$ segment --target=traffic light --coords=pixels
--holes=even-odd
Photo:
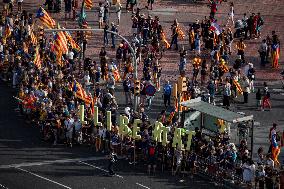
[[[186,92],[187,90],[187,81],[186,77],[180,77],[178,78],[177,89],[178,93]]]
[[[134,83],[134,95],[137,96],[140,94],[140,81],[139,80],[135,80]]]

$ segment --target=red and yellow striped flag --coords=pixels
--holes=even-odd
[[[31,41],[33,45],[37,45],[37,38],[32,30],[30,36],[31,37]]]
[[[41,7],[40,7],[37,13],[37,16],[36,17],[40,19],[46,27],[50,28],[50,29],[54,28],[56,24],[55,20],[51,18],[47,12]]]
[[[41,69],[41,60],[39,52],[39,47],[36,48],[35,58],[34,56],[34,61],[33,62],[38,69]]]
[[[170,48],[170,43],[167,41],[166,36],[164,32],[162,32],[161,35],[162,40],[164,43],[167,49]]]
[[[67,54],[68,52],[68,45],[66,37],[63,31],[60,31],[56,33],[54,37],[54,50],[56,55],[61,53],[63,54]],[[59,25],[58,28],[60,28]]]
[[[119,82],[121,80],[119,72],[120,71],[116,68],[117,69],[113,69],[113,74],[115,81]]]
[[[237,80],[233,80],[233,84],[234,84],[239,94],[243,94],[243,92],[242,88],[240,84]]]
[[[85,0],[85,7],[89,9],[91,9],[93,5],[93,4],[92,0]]]
[[[72,37],[70,33],[68,31],[64,31],[64,33],[66,37],[72,48],[73,49],[77,50],[75,51],[79,51],[82,49],[80,47]]]
[[[10,37],[12,33],[11,29],[9,25],[6,25],[5,30],[5,38],[6,38]]]

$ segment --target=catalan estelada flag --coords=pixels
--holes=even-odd
[[[85,6],[86,8],[91,9],[93,5],[92,0],[85,0]]]
[[[41,60],[39,52],[39,47],[37,47],[36,50],[35,56],[33,62],[38,69],[41,69]]]
[[[50,29],[54,28],[56,25],[55,19],[54,21],[45,10],[41,7],[40,7],[37,13],[36,17],[40,19],[43,23],[44,25]]]
[[[32,30],[30,35],[32,44],[35,45],[37,44],[37,37],[35,35],[33,31]]]
[[[68,52],[68,45],[66,37],[63,31],[61,31],[57,32],[54,36],[54,50],[56,55],[60,53],[65,54],[69,53]]]
[[[79,82],[75,81],[74,81],[72,89],[73,92],[75,92],[75,97],[80,99],[84,101],[87,104],[91,104],[92,102],[92,96],[87,95],[86,91],[83,88]]]
[[[73,49],[77,50],[75,51],[79,51],[82,49],[80,47],[72,37],[70,33],[68,31],[64,31],[64,33],[66,37],[72,48]]]

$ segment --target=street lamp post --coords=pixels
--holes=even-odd
[[[113,34],[119,37],[125,41],[128,45],[132,55],[134,70],[134,80],[138,79],[137,63],[136,58],[136,54],[134,50],[134,49],[131,44],[126,38],[119,34],[119,33],[107,30],[105,31],[112,34]],[[61,29],[46,29],[43,31],[47,32],[51,32],[68,31],[89,31],[100,32],[104,32],[104,29],[95,29],[91,28],[85,29],[67,29],[63,28]],[[134,110],[137,110],[138,106],[138,96],[134,96]]]

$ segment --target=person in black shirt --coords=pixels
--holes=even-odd
[[[108,45],[108,39],[107,30],[109,30],[109,26],[106,22],[104,29],[104,44],[105,46]]]
[[[111,176],[115,175],[115,173],[113,169],[113,167],[115,163],[115,161],[116,163],[118,159],[116,154],[114,152],[112,148],[110,148],[110,153],[108,157],[109,161],[108,169],[109,173],[110,177]]]
[[[178,31],[177,33],[178,27],[178,23],[176,19],[174,22],[174,23],[171,28],[172,30],[172,38],[170,46],[171,49],[172,45],[174,45],[175,43],[176,47],[175,50],[178,50],[178,40],[177,42],[178,38]]]

